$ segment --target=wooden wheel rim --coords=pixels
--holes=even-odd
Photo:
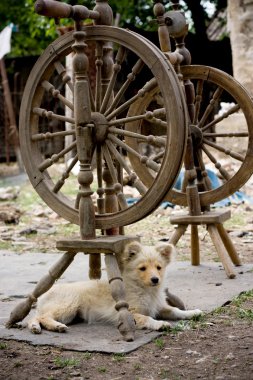
[[[98,40],[103,41],[109,40],[126,47],[140,57],[149,68],[154,76],[163,94],[170,88],[169,93],[166,97],[165,109],[170,115],[171,124],[177,127],[168,129],[167,146],[175,146],[177,154],[169,149],[165,150],[165,156],[161,168],[154,182],[145,195],[135,204],[124,210],[111,214],[96,215],[96,228],[106,229],[111,227],[130,224],[144,217],[154,210],[171,187],[180,169],[184,150],[186,131],[178,82],[174,71],[161,52],[153,46],[149,46],[147,42],[139,38],[133,33],[118,28],[102,26],[90,26],[85,28],[88,40],[94,41]],[[70,52],[73,41],[73,33],[69,33],[59,38],[46,49],[35,65],[31,73],[25,89],[22,101],[20,115],[20,134],[21,152],[26,170],[32,184],[43,200],[57,213],[71,222],[79,224],[79,215],[69,199],[60,193],[55,194],[52,190],[52,180],[47,171],[41,172],[38,168],[41,161],[41,154],[38,150],[37,145],[32,142],[31,136],[37,128],[38,118],[32,115],[32,109],[39,106],[43,95],[40,86],[40,81],[49,77],[53,70],[52,63]],[[174,110],[172,119],[171,112],[172,108]]]
[[[184,80],[188,79],[193,80],[193,79],[207,81],[222,88],[235,99],[243,112],[247,124],[248,132],[248,144],[244,159],[239,169],[232,177],[219,187],[203,192],[199,192],[200,202],[202,206],[206,206],[222,200],[223,199],[231,195],[241,188],[248,180],[252,174],[253,170],[253,148],[252,144],[253,134],[253,104],[250,96],[247,92],[244,87],[239,84],[234,78],[218,69],[200,65],[181,66],[181,67]],[[185,192],[172,188],[166,196],[165,199],[175,204],[183,206],[187,206],[187,201]],[[153,96],[155,94],[160,90],[154,89],[152,93],[146,95],[145,99],[140,100],[134,104],[130,110],[131,114],[135,112],[141,112],[142,109],[147,107]],[[131,158],[134,169],[140,176],[144,183],[149,183],[151,180],[151,174],[147,171],[140,173],[138,170],[138,164],[133,156]],[[127,126],[132,132],[140,127],[137,122]],[[132,149],[138,149],[138,145],[135,141]]]

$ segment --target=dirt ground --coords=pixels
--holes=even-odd
[[[114,380],[118,379],[133,380],[185,379],[190,380],[200,379],[225,380],[232,379],[249,380],[253,378],[253,291],[242,295],[231,303],[202,318],[189,324],[183,324],[150,343],[126,355],[112,355],[96,353],[67,351],[47,346],[33,346],[24,342],[0,340],[0,380],[35,380],[103,379]],[[66,236],[78,236],[78,228],[63,220],[43,204],[34,194],[29,184],[21,185],[16,196],[11,200],[1,201],[1,210],[7,209],[13,211],[13,222],[0,222],[0,249],[7,249],[21,254],[28,251],[55,252],[55,242]],[[253,263],[253,206],[248,204],[230,206],[232,217],[225,225],[238,252],[243,263]],[[126,228],[126,234],[139,234],[143,243],[153,244],[160,240],[168,240],[174,228],[169,222],[169,217],[173,209],[160,207],[150,216],[144,220]],[[220,261],[205,228],[199,228],[201,261]],[[190,260],[190,232],[188,231],[180,240],[177,247],[177,260]],[[25,202],[27,197],[33,199],[32,206]]]

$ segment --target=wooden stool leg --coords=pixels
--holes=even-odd
[[[197,225],[191,225],[191,264],[195,266],[198,266],[200,263],[199,244],[198,227]]]
[[[175,229],[170,239],[169,238],[169,243],[174,245],[175,247],[178,241],[179,241],[181,237],[185,232],[187,228],[187,225],[178,225]]]
[[[94,254],[89,254],[89,278],[92,279],[100,279],[101,277],[101,255],[98,253]]]
[[[216,225],[210,224],[206,227],[210,235],[214,245],[222,263],[224,268],[227,275],[230,279],[235,278],[236,276],[233,270],[230,260],[230,258],[223,244],[223,242],[220,236],[217,228]]]
[[[226,230],[222,224],[217,224],[217,228],[224,245],[225,246],[230,257],[234,265],[239,266],[243,265],[242,264],[240,259],[236,251],[232,241],[229,236],[229,235]]]
[[[46,275],[39,281],[34,290],[30,295],[28,295],[27,299],[18,304],[13,310],[10,315],[10,317],[6,324],[6,328],[10,328],[18,322],[22,321],[29,313],[34,302],[36,302],[37,298],[50,289],[55,282],[64,272],[71,263],[75,257],[76,253],[66,252],[49,271],[47,275]]]
[[[119,323],[118,328],[123,337],[124,341],[134,341],[135,323],[133,316],[128,309],[129,305],[125,300],[125,291],[123,282],[116,258],[114,254],[105,254],[105,261],[108,277],[109,282],[111,287],[112,296],[116,302],[115,307],[119,314]]]

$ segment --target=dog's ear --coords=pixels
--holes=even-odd
[[[171,261],[172,257],[173,256],[175,252],[175,248],[172,244],[166,243],[160,243],[155,246],[156,249],[160,254],[166,261],[168,264]]]
[[[139,242],[135,241],[133,241],[125,246],[124,253],[123,255],[125,260],[129,261],[130,260],[136,256],[140,251],[141,253],[141,244]]]

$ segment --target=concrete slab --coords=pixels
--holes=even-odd
[[[43,331],[42,335],[33,335],[25,327],[27,318],[22,322],[23,328],[19,329],[6,329],[4,325],[13,309],[28,293],[32,291],[37,281],[45,275],[52,265],[56,263],[61,254],[31,253],[19,255],[15,253],[0,250],[0,338],[20,340],[36,345],[50,345],[78,351],[94,351],[112,353],[128,353],[149,342],[161,334],[156,332],[144,331],[137,331],[135,342],[124,342],[116,328],[106,325],[89,325],[82,323],[71,326],[66,334]],[[205,263],[197,267],[193,267],[187,262],[173,262],[170,266],[168,272],[168,286],[171,292],[179,296],[184,302],[187,308],[199,308],[205,311],[209,312],[230,300],[241,292],[253,289],[253,263],[234,268],[238,276],[234,279],[228,279],[220,263]],[[60,282],[84,280],[88,278],[88,256],[79,253],[74,261],[61,277]],[[103,264],[102,269],[103,277],[107,277]],[[29,316],[34,312],[32,310]]]

